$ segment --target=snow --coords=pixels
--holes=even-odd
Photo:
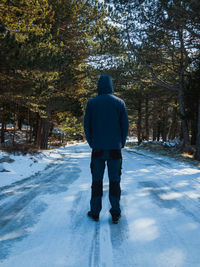
[[[16,156],[10,166],[11,173],[3,173],[7,178],[8,186],[0,190],[0,267],[18,266],[23,267],[55,267],[59,266],[68,267],[88,266],[113,267],[130,266],[149,267],[200,267],[199,249],[200,245],[200,169],[184,162],[157,155],[147,151],[139,151],[129,148],[123,149],[122,195],[121,199],[122,217],[118,225],[112,225],[109,212],[110,205],[108,198],[108,179],[107,172],[105,172],[103,206],[99,222],[94,222],[86,216],[89,206],[91,184],[90,163],[90,150],[87,144],[79,144],[46,152],[35,158],[38,162],[29,167],[33,160],[27,155],[24,159],[25,179],[20,177],[23,167],[21,156]],[[38,171],[33,176],[32,166]],[[15,178],[11,178],[12,172],[16,173]],[[17,182],[11,183],[12,179]]]
[[[8,154],[4,152],[0,151],[0,183],[0,187],[8,185],[24,178],[37,174],[42,171],[50,165],[50,164],[55,163],[55,160],[61,157],[61,153],[60,155],[58,148],[56,151],[56,149],[54,150],[50,150],[42,152],[41,153],[36,155],[32,155],[28,154],[24,156],[22,154],[20,155]],[[3,160],[5,158],[9,158],[11,162],[7,162],[7,159]],[[1,162],[2,159],[3,162]]]
[[[133,142],[134,143],[138,142],[138,140],[136,136],[131,136],[133,137],[127,137],[127,144],[129,142]]]

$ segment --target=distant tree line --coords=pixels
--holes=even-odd
[[[199,86],[200,76],[200,18],[199,14],[200,6],[200,1],[184,1],[178,0],[166,1],[162,0],[152,1],[146,0],[128,1],[116,1],[108,0],[107,2],[110,7],[110,20],[118,29],[118,34],[123,42],[120,53],[118,68],[113,68],[114,72],[120,72],[120,76],[116,74],[116,82],[121,89],[121,94],[126,100],[128,105],[130,118],[131,116],[136,127],[139,143],[143,139],[148,140],[150,132],[154,141],[162,138],[163,141],[177,137],[181,138],[182,142],[182,150],[190,153],[192,149],[191,145],[196,146],[196,151],[195,155],[196,159],[200,159],[200,90]]]
[[[194,0],[188,1],[174,0],[170,1],[160,0],[155,1],[145,0],[130,1],[126,0],[87,1],[44,0],[36,1],[15,0],[4,1],[0,5],[0,122],[2,122],[1,137],[1,142],[4,142],[4,128],[6,124],[12,122],[18,127],[24,123],[31,126],[31,137],[39,148],[47,148],[49,134],[53,126],[73,132],[82,132],[82,123],[85,105],[88,99],[96,94],[96,85],[98,74],[106,72],[112,76],[114,82],[116,94],[122,97],[127,104],[130,123],[130,130],[136,133],[139,141],[151,139],[165,141],[177,137],[182,140],[182,150],[190,153],[195,146],[195,158],[200,160],[200,53],[200,19],[199,14],[200,2]]]
[[[23,123],[30,126],[30,137],[27,141],[33,140],[35,145],[39,148],[47,148],[48,144],[48,137],[54,126],[66,130],[67,126],[64,126],[66,120],[70,120],[72,126],[74,121],[74,127],[81,122],[81,117],[86,96],[87,78],[87,66],[86,61],[91,55],[90,48],[95,42],[95,36],[104,19],[105,14],[103,6],[96,0],[87,1],[79,0],[72,1],[58,0],[32,0],[28,1],[24,0],[6,0],[0,2],[0,111],[1,133],[1,143],[5,143],[5,135],[6,125],[11,122],[14,126],[13,139],[13,144],[15,141],[15,129],[21,129]]]

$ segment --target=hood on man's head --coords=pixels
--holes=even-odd
[[[113,84],[111,79],[109,75],[104,74],[102,75],[101,75],[98,81],[98,86],[97,90],[99,95],[104,94],[110,94],[114,92]]]

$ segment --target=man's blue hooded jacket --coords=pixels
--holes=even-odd
[[[91,148],[96,149],[108,150],[113,149],[120,149],[124,147],[128,133],[129,124],[128,123],[128,118],[126,108],[124,101],[117,97],[113,95],[114,90],[111,78],[107,75],[101,75],[98,84],[98,96],[93,98],[88,101],[85,113],[84,122],[84,129],[87,140]]]

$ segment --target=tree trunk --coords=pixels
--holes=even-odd
[[[27,142],[28,143],[30,139],[30,130],[31,132],[30,125],[30,121],[29,123],[30,117],[29,119],[30,115],[30,112],[28,108],[27,113],[27,126],[26,130]]]
[[[157,113],[155,101],[154,99],[153,114],[153,141],[155,141],[157,136]]]
[[[37,136],[38,128],[39,120],[39,116],[40,115],[36,114],[36,118],[33,123],[33,128],[32,137],[34,138],[34,142],[33,142],[35,146],[37,143]]]
[[[63,131],[60,133],[60,137],[61,145],[63,145],[64,141],[64,135]]]
[[[167,138],[167,131],[165,123],[162,124],[162,129],[161,134],[163,143],[164,142],[166,142]]]
[[[156,135],[157,141],[160,141],[161,129],[161,124],[159,120],[157,123],[157,137]]]
[[[18,124],[18,130],[22,130],[22,122],[23,122],[22,118],[19,118],[18,121],[17,126]]]
[[[13,136],[12,145],[15,145],[16,141],[16,114],[14,115],[14,119],[13,128],[14,126],[13,132]]]
[[[52,122],[50,126],[49,136],[52,136],[53,131],[54,127],[54,124]]]
[[[48,105],[46,108],[46,117],[41,119],[41,139],[40,148],[43,149],[47,149],[48,147],[48,140],[50,129],[50,109]]]
[[[2,145],[5,141],[5,124],[2,120],[1,131],[1,143]]]
[[[26,143],[28,143],[28,127],[26,130]]]
[[[164,106],[164,111],[163,115],[162,124],[161,131],[162,141],[166,142],[167,138],[168,130],[168,122],[167,124],[168,120],[168,110],[167,106]]]
[[[198,102],[198,116],[197,131],[197,137],[196,148],[195,159],[200,161],[200,97],[199,95]]]
[[[182,128],[183,142],[184,140],[183,147],[183,151],[185,152],[189,152],[190,150],[190,145],[189,134],[187,120],[184,105],[184,97],[183,88],[179,88],[178,101],[179,103],[180,115],[182,123]]]
[[[15,145],[16,141],[16,123],[14,122],[13,136],[12,145]]]
[[[145,138],[148,142],[149,138],[149,101],[148,97],[146,97],[145,102]]]
[[[191,145],[195,146],[197,141],[197,130],[198,126],[197,128],[198,122],[198,96],[197,99],[196,104],[195,102],[192,108],[191,106],[192,110],[192,115],[190,119],[190,123],[191,135]]]
[[[137,129],[137,133],[138,143],[139,145],[142,141],[141,134],[142,126],[141,128],[142,114],[142,106],[141,99],[139,99],[138,104],[138,114]]]
[[[157,133],[157,128],[155,127],[153,127],[153,141],[157,140],[156,139]]]
[[[33,132],[33,128],[34,127],[30,126],[29,137],[29,138],[28,142],[31,143],[32,141]]]
[[[198,121],[195,115],[194,116],[191,121],[191,145],[196,145],[197,137],[197,129]]]
[[[169,133],[169,139],[174,140],[176,136],[177,132],[177,122],[178,124],[177,119],[177,107],[175,107],[177,106],[173,107],[172,116],[172,122]],[[177,103],[177,101],[175,101],[175,106]]]
[[[36,128],[37,126],[35,133],[36,133],[35,140],[35,145],[39,148],[40,148],[41,140],[41,119],[38,113],[37,118],[37,123]]]

